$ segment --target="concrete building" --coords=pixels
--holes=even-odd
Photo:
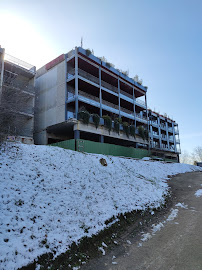
[[[36,71],[35,67],[27,63],[5,53],[5,49],[0,47],[0,135],[6,137],[11,140],[17,140],[28,143],[33,143],[34,112],[35,91],[34,90],[34,80]]]
[[[47,144],[65,140],[76,139],[80,139],[137,148],[152,149],[154,155],[161,157],[163,153],[167,152],[167,157],[177,159],[179,151],[176,146],[177,142],[175,138],[177,134],[175,132],[176,124],[168,119],[157,115],[158,125],[154,125],[155,113],[148,111],[147,106],[147,88],[136,78],[132,79],[128,77],[126,73],[120,71],[114,68],[112,64],[103,59],[94,56],[91,52],[80,47],[78,47],[66,54],[61,55],[37,71],[36,75],[35,126],[34,136],[36,144]],[[100,119],[98,128],[93,122],[93,117],[90,117],[88,125],[81,121],[81,115],[80,111],[86,111],[92,115],[98,115]],[[106,115],[110,116],[112,120],[112,129],[109,133],[106,123]],[[115,129],[115,122],[121,118],[122,120],[119,133]],[[158,127],[158,140],[154,135]],[[164,135],[166,136],[168,148],[165,144]],[[163,121],[167,126],[167,130],[163,128]],[[131,134],[132,126],[136,134]],[[172,137],[170,132],[172,125]],[[146,138],[148,132],[150,137]],[[128,135],[126,129],[129,131]]]
[[[166,116],[164,116],[150,110],[148,110],[150,135],[150,144],[151,154],[154,156],[161,158],[177,160],[179,161],[179,154],[181,153],[180,146],[179,132],[178,125],[177,123]]]

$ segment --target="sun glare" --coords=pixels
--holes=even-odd
[[[10,54],[24,61],[34,65],[38,68],[43,65],[48,61],[50,61],[53,54],[53,50],[48,46],[48,41],[41,35],[40,30],[36,29],[35,26],[25,19],[12,14],[0,13],[0,25],[4,25],[1,29],[0,40],[0,45],[5,49],[7,54]]]

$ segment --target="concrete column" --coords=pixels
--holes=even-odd
[[[75,114],[77,120],[78,108],[78,50],[76,46],[75,49]]]
[[[118,95],[119,103],[119,119],[121,117],[120,108],[120,81],[118,76],[118,93],[119,97]]]
[[[148,137],[148,144],[149,142],[148,147],[149,145],[148,150],[150,150],[150,142],[149,129],[149,124],[148,115],[147,102],[147,96],[145,92],[145,97],[146,111],[147,123]]]
[[[136,106],[135,102],[135,98],[134,87],[133,88],[133,103],[134,117],[134,124],[136,129],[136,117],[135,106]]]
[[[1,99],[3,88],[3,83],[4,67],[4,61],[5,49],[0,48],[0,66],[1,64],[0,69],[1,67],[0,72],[0,102],[1,104]]]
[[[170,148],[169,144],[169,140],[168,129],[168,124],[166,120],[166,132],[167,140],[168,150]]]
[[[100,104],[100,117],[102,117],[102,96],[101,81],[101,66],[99,66],[99,82],[100,92],[99,96]]]
[[[100,138],[99,139],[101,143],[104,143],[104,135],[100,135]]]
[[[80,131],[78,130],[74,130],[74,139],[80,139]]]
[[[161,137],[161,133],[160,120],[159,116],[157,116],[158,125],[159,137],[160,148],[162,148],[162,142]]]
[[[67,53],[65,56],[65,120],[67,120]]]
[[[175,133],[174,122],[172,122],[173,135],[174,143],[174,147],[175,153],[177,149],[176,148],[176,142]]]

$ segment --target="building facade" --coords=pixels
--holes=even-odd
[[[5,53],[5,49],[0,48],[0,134],[5,137],[11,140],[17,140],[28,143],[33,143],[34,114],[34,105],[35,99],[34,80],[36,71],[35,67],[27,63]]]
[[[143,86],[141,82],[130,78],[122,72],[114,68],[112,64],[94,56],[91,52],[80,47],[78,47],[66,54],[61,55],[37,71],[36,75],[35,126],[34,136],[36,144],[48,144],[60,141],[74,139],[80,139],[129,147],[148,149],[152,150],[153,155],[160,157],[167,152],[167,157],[177,159],[179,152],[178,152],[176,136],[176,124],[167,118],[156,115],[147,109],[147,87]],[[91,115],[88,125],[81,121],[81,111],[87,112]],[[112,120],[112,129],[109,131],[106,124],[107,116]],[[100,116],[98,128],[93,122],[94,115]],[[115,125],[117,119],[121,119],[120,130],[115,130]],[[158,128],[158,138],[154,135]],[[167,129],[162,128],[165,122]],[[165,145],[164,134],[167,140]],[[159,121],[157,126],[154,121]],[[173,134],[171,134],[171,125]],[[133,129],[133,133],[129,132]]]

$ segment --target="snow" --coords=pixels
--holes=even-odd
[[[105,251],[103,247],[98,247],[98,251],[99,249],[101,251],[103,256],[105,256]]]
[[[0,203],[1,207],[0,226],[0,257],[1,269],[15,269],[26,265],[44,253],[56,251],[56,256],[66,251],[73,242],[79,243],[80,239],[85,236],[89,237],[110,225],[105,225],[105,221],[115,216],[115,220],[111,223],[118,221],[118,215],[135,210],[142,210],[159,207],[164,201],[164,196],[168,193],[167,176],[193,171],[200,171],[200,167],[184,164],[173,164],[154,161],[136,160],[92,154],[81,153],[56,147],[15,144],[10,143],[6,151],[0,151]],[[104,167],[99,162],[100,158],[105,158],[108,165]]]
[[[156,224],[158,225],[153,225],[152,228],[152,232],[153,236],[157,231],[160,231],[162,227],[164,227],[163,223],[159,222],[161,223]]]
[[[178,203],[174,206],[179,207],[186,209],[189,207],[183,203]]]
[[[200,189],[195,192],[195,196],[198,197],[202,196],[202,189]]]
[[[173,221],[177,216],[179,210],[177,209],[172,209],[171,212],[172,213],[168,216],[167,221]]]

